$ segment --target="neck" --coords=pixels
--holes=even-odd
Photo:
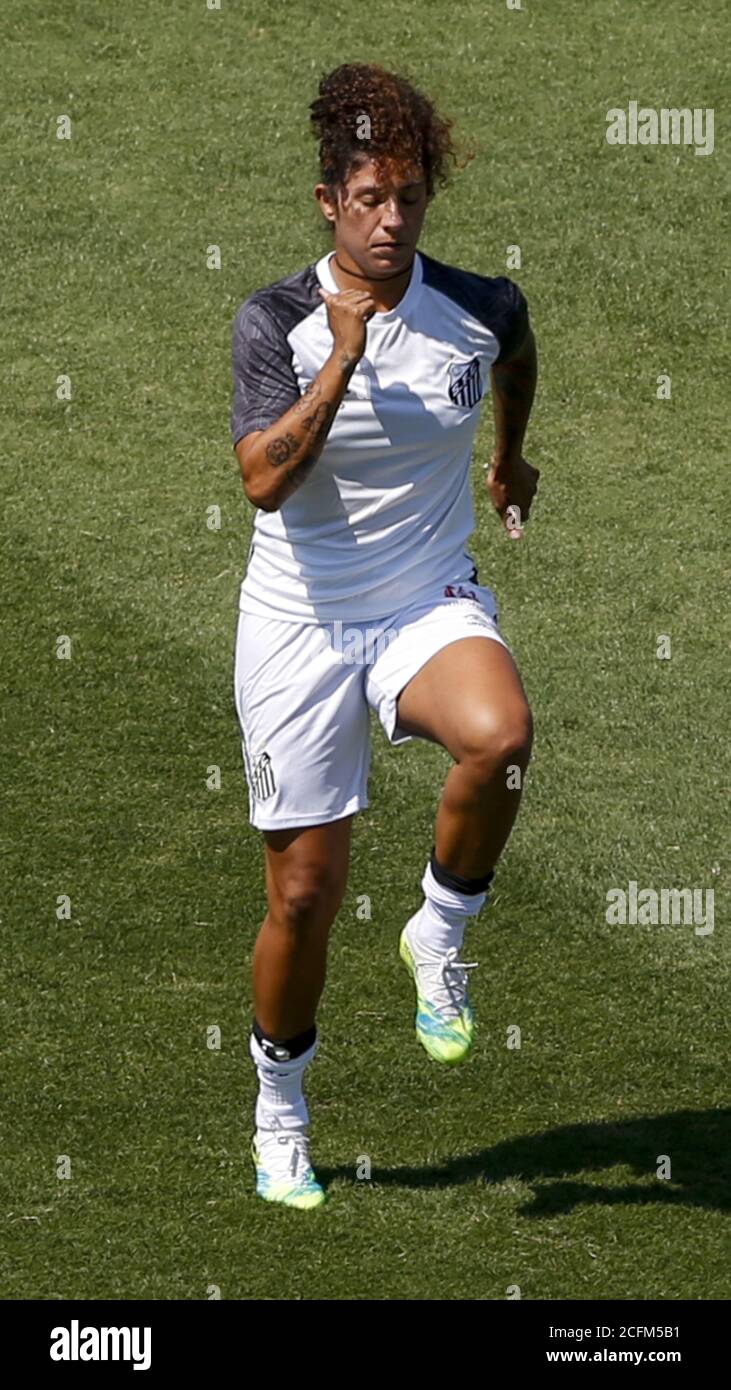
[[[376,304],[376,312],[386,312],[395,307],[403,296],[411,279],[414,263],[413,257],[408,266],[402,270],[376,277],[366,275],[356,268],[350,257],[347,257],[349,264],[343,264],[339,257],[340,253],[334,251],[332,259],[339,272],[337,276],[331,266],[331,272],[340,290],[356,287],[370,292]]]

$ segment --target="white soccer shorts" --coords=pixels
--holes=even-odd
[[[234,681],[252,825],[261,830],[297,828],[335,821],[368,806],[367,786],[370,762],[370,707],[376,712],[389,741],[396,746],[411,739],[397,724],[397,698],[407,683],[434,654],[461,637],[483,636],[507,646],[498,629],[496,601],[490,589],[467,580],[449,585],[436,584],[433,595],[408,606],[388,618],[367,623],[283,621],[240,612],[237,631]]]

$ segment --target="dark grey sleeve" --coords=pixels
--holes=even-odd
[[[497,277],[492,281],[494,296],[490,326],[501,348],[495,362],[499,363],[510,357],[521,344],[527,333],[529,326],[528,308],[526,300],[518,285],[507,277]]]
[[[254,300],[248,299],[240,307],[233,322],[232,353],[233,394],[230,421],[233,447],[245,435],[253,431],[265,429],[277,421],[286,410],[301,397],[292,363],[292,353],[284,331],[264,308]]]

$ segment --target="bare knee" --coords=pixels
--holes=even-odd
[[[319,866],[290,872],[279,886],[270,907],[270,916],[284,929],[299,934],[326,929],[332,924],[343,898],[345,886],[329,866]]]
[[[488,781],[496,774],[516,765],[524,771],[530,759],[533,737],[533,721],[529,706],[525,703],[514,706],[499,716],[488,710],[474,714],[462,737],[462,755],[458,761],[471,763],[479,776]]]

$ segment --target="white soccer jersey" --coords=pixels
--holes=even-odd
[[[304,484],[274,513],[258,509],[239,603],[242,611],[307,622],[378,619],[392,614],[432,588],[436,577],[447,583],[462,580],[474,564],[465,547],[475,524],[470,483],[470,462],[490,365],[513,352],[528,331],[527,305],[519,287],[506,277],[490,278],[456,269],[417,251],[408,288],[397,306],[368,320],[366,350],[355,369],[320,456]],[[297,400],[331,355],[333,340],[319,286],[339,292],[329,266],[331,252],[302,270],[252,294],[239,308],[233,324],[232,444],[248,433],[269,427]]]

